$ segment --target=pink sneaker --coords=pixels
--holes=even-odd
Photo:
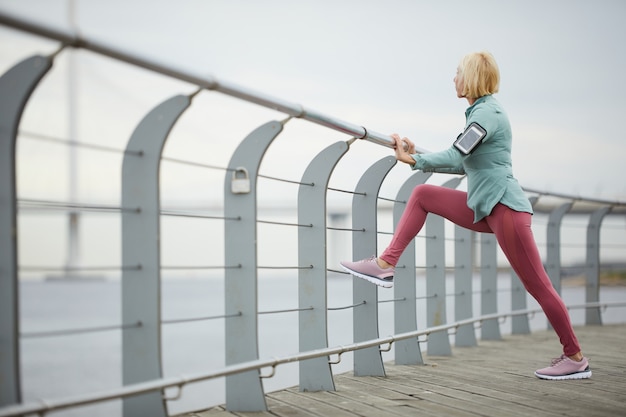
[[[580,362],[575,361],[564,355],[561,356],[552,360],[551,366],[535,371],[535,375],[540,379],[556,380],[585,379],[591,377],[592,373],[589,366],[587,358],[583,358]]]
[[[372,256],[373,257],[354,262],[346,261],[339,262],[344,270],[355,276],[366,280],[384,288],[389,288],[393,287],[393,279],[395,268],[391,267],[383,269],[378,266],[376,257]]]

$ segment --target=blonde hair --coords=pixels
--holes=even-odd
[[[463,79],[463,96],[470,98],[477,98],[498,92],[500,77],[498,66],[492,54],[488,52],[475,52],[467,55],[462,59],[459,65],[459,72]]]

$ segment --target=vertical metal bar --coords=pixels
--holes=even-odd
[[[162,150],[172,128],[182,113],[189,107],[191,100],[188,96],[179,95],[166,100],[148,113],[138,125],[128,142],[122,168],[122,208],[137,208],[136,212],[123,211],[122,216],[122,265],[140,265],[139,269],[122,269],[122,323],[141,322],[141,327],[125,328],[122,332],[122,372],[124,385],[161,378],[161,350],[160,237],[159,173]],[[149,415],[167,417],[167,411],[161,392],[157,391],[123,399],[123,416],[130,417]]]
[[[455,320],[458,321],[471,318],[473,315],[473,257],[474,244],[473,240],[474,234],[471,230],[455,225],[455,281],[454,289],[455,297]],[[455,336],[455,345],[460,347],[463,346],[477,346],[474,324],[469,324],[458,327]]]
[[[227,316],[236,315],[226,319],[225,330],[226,366],[258,359],[258,325],[257,216],[257,179],[260,163],[267,149],[282,130],[283,126],[280,122],[273,121],[260,126],[248,135],[239,145],[233,154],[229,163],[224,185],[224,214],[230,218],[240,219],[225,222],[225,265],[240,265],[240,268],[228,268],[225,272],[225,308]],[[267,406],[258,369],[226,377],[226,406],[229,411],[267,411]],[[246,178],[236,178],[237,172],[246,172],[249,192],[233,191],[233,184],[237,181],[244,181]]]
[[[455,320],[458,321],[473,317],[473,246],[473,237],[474,233],[471,230],[455,225],[455,284],[454,288],[455,296]],[[458,327],[455,336],[455,346],[477,346],[474,324],[469,324]]]
[[[551,281],[553,286],[560,295],[561,291],[561,237],[560,233],[562,220],[564,216],[572,208],[573,202],[568,202],[557,207],[551,211],[548,220],[548,224],[546,228],[547,249],[546,254],[546,271]],[[548,321],[547,326],[548,329],[553,328]]]
[[[69,201],[72,203],[77,203],[79,178],[78,169],[78,149],[76,145],[78,134],[78,98],[78,90],[79,74],[77,70],[77,49],[66,50],[67,64],[66,76],[67,80],[68,129],[70,145],[68,151],[68,164],[69,176],[68,180]],[[65,265],[66,269],[64,273],[68,276],[78,277],[74,269],[80,265],[81,252],[80,235],[81,213],[77,210],[73,210],[68,213],[67,246],[67,257]],[[70,0],[70,4],[68,4],[68,19],[71,27],[76,31],[75,18],[75,10],[74,1]]]
[[[515,271],[511,270],[511,275],[510,279],[511,285],[511,306],[512,310],[523,310],[527,308],[527,294],[521,281]],[[530,327],[528,315],[519,315],[511,317],[511,330],[512,334],[530,334]],[[538,197],[534,196],[529,198],[531,205],[534,206],[538,200]]]
[[[394,329],[396,334],[408,332],[417,330],[416,299],[416,262],[415,243],[413,240],[407,247],[399,259],[396,267],[394,279],[394,296],[396,300],[394,304]],[[397,194],[393,209],[394,223],[395,229],[406,207],[407,202],[413,190],[417,185],[425,183],[432,174],[430,173],[417,172],[404,182]],[[418,340],[416,338],[397,341],[395,345],[395,363],[399,365],[407,365],[424,364]]]
[[[512,310],[523,310],[527,308],[527,300],[526,291],[516,272],[511,269],[511,306]],[[530,327],[528,315],[511,316],[511,334],[530,334]]]
[[[572,201],[561,205],[551,211],[546,229],[547,239],[546,270],[554,287],[560,295],[561,289],[561,238],[560,233],[562,220],[564,216],[571,208],[573,204]]]
[[[328,147],[318,154],[309,164],[303,175],[298,196],[298,224],[303,225],[311,225],[311,227],[300,227],[298,233],[299,281],[299,351],[308,351],[328,347],[327,326],[327,270],[326,197],[329,178],[337,162],[348,150],[347,142],[338,142]],[[328,356],[299,362],[299,371],[300,391],[334,391],[335,388]],[[312,307],[312,310],[303,310]]]
[[[8,16],[0,12],[0,24],[73,45],[77,45],[86,50],[151,71],[236,98],[297,117],[337,131],[346,134],[390,148],[394,148],[394,141],[388,136],[349,122],[343,121],[308,108],[273,97],[230,83],[210,77],[201,77],[194,73],[182,71],[178,68],[165,66],[160,62],[147,60],[134,54],[115,49],[106,44],[71,33],[66,33],[14,17]],[[416,146],[417,153],[425,153],[428,151]]]
[[[429,327],[441,325],[447,323],[446,308],[446,285],[445,250],[445,221],[443,217],[430,213],[427,218],[425,227],[426,235],[426,278],[427,306],[427,323]],[[431,333],[428,338],[428,355],[434,355],[447,356],[452,354],[449,338],[447,331]],[[454,178],[441,185],[447,188],[457,188],[462,178]]]
[[[353,229],[365,231],[353,233],[353,259],[360,259],[377,254],[377,210],[378,194],[383,180],[397,161],[394,157],[389,156],[378,161],[374,164],[364,173],[356,187],[352,205],[353,221]],[[354,341],[358,342],[378,338],[378,299],[377,286],[361,279],[353,279],[353,300],[354,304],[366,303],[355,308],[353,315],[353,333]],[[354,374],[358,376],[385,376],[381,353],[377,346],[354,351]]]
[[[497,280],[498,276],[497,257],[497,241],[494,234],[483,233],[481,236],[481,314],[485,315],[488,314],[497,313]],[[498,319],[490,319],[483,322],[481,326],[481,338],[484,340],[500,340],[501,336]]]
[[[601,224],[605,215],[611,210],[611,206],[605,206],[593,212],[590,216],[587,228],[586,276],[586,303],[599,302],[599,294],[600,284],[599,280],[600,274],[600,232]],[[586,316],[585,325],[601,325],[602,321],[601,312],[599,307],[586,309]]]
[[[33,56],[22,61],[11,68],[0,77],[0,284],[0,406],[16,404],[21,402],[19,347],[19,290],[17,260],[17,235],[16,152],[17,132],[24,108],[30,96],[40,81],[52,66],[52,59],[44,56]]]

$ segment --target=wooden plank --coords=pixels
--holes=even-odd
[[[432,391],[445,397],[460,401],[460,406],[468,407],[489,414],[502,415],[506,414],[517,415],[534,415],[538,412],[543,412],[543,415],[562,415],[570,411],[572,407],[564,406],[560,413],[555,410],[545,410],[542,404],[537,404],[534,398],[535,393],[529,396],[512,388],[507,391],[500,389],[497,382],[493,382],[493,386],[487,386],[479,379],[474,379],[466,377],[460,377],[458,372],[448,374],[432,374],[423,376],[419,379],[404,379],[400,377],[394,379],[394,383],[415,385],[422,384],[429,386]],[[493,412],[488,409],[494,409],[499,411]],[[482,378],[484,379],[484,370]]]
[[[558,356],[561,347],[553,331],[536,332],[529,335],[505,335],[502,341],[479,341],[478,347],[453,348],[453,357],[425,357],[426,366],[398,366],[386,364],[387,377],[355,377],[349,374],[335,375],[336,392],[299,392],[297,387],[268,394],[267,399],[270,411],[265,413],[229,413],[222,407],[214,407],[201,412],[185,414],[184,417],[266,417],[323,417],[327,416],[352,417],[465,416],[481,416],[524,417],[530,415],[541,417],[572,416],[612,417],[626,414],[626,359],[623,354],[623,348],[626,344],[626,325],[603,325],[576,328],[577,335],[592,368],[593,378],[585,380],[563,381],[545,381],[534,377],[534,369],[547,366],[551,357]]]
[[[308,392],[302,393],[289,389],[288,390],[280,391],[268,394],[268,397],[281,401],[293,407],[303,408],[315,416],[326,417],[324,416],[343,417],[353,417],[354,413],[343,410],[324,400],[323,395],[320,395],[320,392]]]
[[[353,415],[364,416],[399,417],[407,415],[404,410],[397,407],[397,405],[386,401],[376,396],[363,392],[346,389],[333,392],[320,392],[316,394],[325,401],[333,404],[340,409],[346,411],[353,413]]]
[[[375,381],[379,379],[387,379],[380,377],[361,377],[357,379],[353,378],[339,378],[337,381],[341,388],[337,391],[337,395],[348,397],[353,397],[355,392],[361,395],[365,395],[374,407],[390,411],[401,416],[413,416],[417,415],[430,416],[436,416],[447,415],[451,416],[468,414],[459,414],[455,409],[448,406],[435,403],[424,402],[419,396],[384,389],[384,387]],[[371,378],[374,381],[369,388],[363,388]],[[376,414],[367,414],[370,415],[378,415]]]
[[[519,375],[519,379],[511,378],[499,378],[496,385],[490,379],[480,378],[480,373],[485,371],[483,366],[476,366],[477,371],[474,375],[469,377],[472,381],[480,381],[480,385],[491,385],[498,389],[520,393],[525,390],[539,396],[544,396],[547,388],[550,395],[571,399],[567,403],[571,408],[583,407],[598,410],[606,407],[610,410],[619,407],[623,399],[624,370],[615,366],[616,362],[612,360],[605,362],[604,355],[598,356],[598,360],[592,363],[594,374],[593,379],[574,381],[542,381],[528,375],[533,370],[525,359],[518,359],[529,355],[525,336],[517,336],[508,340],[517,342],[512,347],[507,344],[507,352],[512,352],[507,365],[512,371],[507,370],[507,373]],[[594,348],[597,343],[605,346],[604,339],[600,334],[593,339],[593,343],[588,343],[588,347]],[[623,345],[624,337],[619,341],[613,341],[612,347]],[[575,396],[571,395],[573,386],[577,387]],[[536,344],[533,344],[532,355],[536,354]],[[448,378],[459,373],[451,371]],[[469,352],[465,355],[476,355],[476,352]],[[616,381],[618,390],[615,384],[611,384],[612,379]],[[503,366],[499,364],[497,369],[502,370]],[[610,328],[605,327],[605,332],[610,331]],[[601,397],[602,405],[597,403]],[[620,360],[624,365],[624,359]],[[613,373],[612,377],[606,377]],[[606,351],[606,347],[602,349]]]
[[[403,378],[399,375],[391,374],[388,368],[388,378],[380,378],[377,384],[379,391],[384,389],[396,392],[404,392],[408,395],[417,399],[422,400],[416,407],[421,408],[423,403],[436,403],[440,405],[444,405],[451,409],[465,412],[465,416],[474,413],[477,415],[494,415],[503,416],[520,417],[528,415],[528,411],[519,411],[511,409],[510,402],[505,399],[481,395],[477,395],[467,384],[455,383],[455,388],[450,388],[444,385],[434,385],[427,377],[420,381],[415,379]]]

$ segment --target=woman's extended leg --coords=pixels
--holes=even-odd
[[[499,203],[486,220],[494,232],[499,243],[509,262],[519,277],[528,292],[537,300],[555,331],[559,337],[564,350],[564,354],[571,357],[579,353],[581,349],[573,330],[568,311],[559,295],[552,284],[545,270],[535,242],[531,227],[531,214],[515,211]]]
[[[440,215],[461,226],[480,232],[492,232],[485,220],[473,224],[474,215],[472,210],[467,207],[467,193],[439,186],[423,184],[415,187],[399,222],[391,242],[378,259],[374,257],[354,262],[344,260],[340,263],[342,268],[353,275],[371,282],[383,287],[389,288],[393,286],[393,277],[395,273],[395,266],[399,258],[408,245],[412,241],[422,228],[429,212]]]
[[[531,229],[531,217],[529,213],[515,211],[499,203],[494,208],[487,221],[496,235],[497,239],[509,262],[520,278],[526,289],[539,303],[558,336],[563,347],[563,355],[552,362],[550,366],[537,370],[534,374],[541,379],[561,380],[590,378],[592,374],[587,358],[583,357],[579,344],[572,327],[568,311],[559,295],[554,288],[543,266]]]
[[[474,213],[467,205],[467,192],[426,184],[417,186],[413,191],[397,226],[393,237],[387,249],[380,255],[380,259],[395,266],[402,253],[423,227],[428,213],[433,213],[443,217],[462,227],[479,232],[493,233],[484,219],[474,224]]]

